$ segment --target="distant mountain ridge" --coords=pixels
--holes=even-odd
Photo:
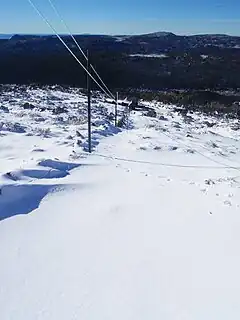
[[[0,34],[0,39],[9,39],[14,35],[11,34]]]
[[[240,88],[240,37],[215,34],[181,36],[168,32],[161,31],[142,35],[74,35],[84,52],[89,51],[93,61],[102,76],[110,86],[117,88],[178,88],[218,88]],[[0,38],[0,83],[28,83],[37,82],[45,84],[71,84],[85,86],[85,74],[78,68],[76,63],[55,35],[20,35],[13,35],[9,40]],[[78,57],[85,63],[75,44],[69,35],[62,35],[65,41]]]
[[[157,31],[157,32],[138,34],[118,34],[114,35],[110,34],[98,34],[82,33],[84,34],[78,33],[74,33],[74,35],[79,36],[91,36],[112,37],[126,37],[130,38],[139,37],[151,37],[149,38],[156,37],[166,37],[170,36],[177,37],[204,37],[221,38],[225,37],[236,38],[240,38],[240,36],[224,34],[213,34],[209,33],[203,34],[195,34],[181,35],[166,31]],[[40,37],[44,36],[49,37],[56,36],[53,34],[41,34],[21,33],[17,33],[13,34],[0,34],[0,38],[4,39],[8,39],[15,35],[19,36],[32,37],[30,36],[37,37],[35,36]],[[69,36],[66,34],[62,34],[62,36]]]
[[[158,32],[149,33],[145,34],[135,35],[133,36],[138,36],[142,37],[140,36],[151,37],[162,37],[173,36],[177,36],[177,35],[171,32],[160,31]]]
[[[91,34],[75,34],[76,38],[84,48],[91,49],[92,44],[94,46],[94,50],[103,50],[107,44],[108,50],[130,53],[131,54],[140,53],[153,54],[157,54],[174,49],[180,50],[184,49],[185,50],[194,48],[205,47],[234,48],[240,48],[240,37],[221,34],[184,35],[177,35],[170,32],[161,31],[146,34],[136,35],[107,35],[101,34],[97,35]],[[9,39],[8,45],[11,46],[24,41],[31,45],[31,41],[34,41],[34,46],[39,45],[41,46],[41,41],[47,40],[49,45],[54,49],[54,47],[58,46],[59,42],[55,35],[46,35],[17,34],[13,35],[2,35],[3,39]],[[71,36],[65,34],[60,35],[72,42]],[[50,42],[54,39],[56,43],[54,46],[54,41]]]

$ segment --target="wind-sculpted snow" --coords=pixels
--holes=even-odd
[[[44,186],[50,180],[54,180],[64,185],[63,178],[70,174],[70,171],[82,165],[78,160],[78,153],[87,149],[88,144],[87,129],[87,97],[79,89],[51,87],[32,89],[26,86],[6,86],[6,91],[1,93],[0,100],[0,187],[1,192],[0,199],[0,218],[9,217],[16,212],[21,213],[30,212],[37,208],[41,201],[48,193],[49,188]],[[101,139],[120,132],[109,120],[114,111],[114,105],[105,101],[104,97],[94,92],[92,102],[92,123],[93,127],[92,140],[93,151]],[[22,209],[16,210],[15,208],[20,207],[21,196],[11,198],[4,192],[10,183],[14,189],[14,182],[24,190],[35,190],[29,187],[29,183],[37,184],[41,183],[44,188],[34,188],[40,191],[39,201],[34,201],[34,205],[26,206]],[[31,197],[31,192],[28,192],[28,199],[23,192],[22,201],[27,202]]]
[[[44,320],[86,319],[193,320],[238,320],[240,316],[239,296],[240,292],[240,255],[239,251],[240,233],[240,140],[239,121],[216,115],[182,112],[174,107],[154,102],[142,102],[144,108],[132,112],[123,128],[115,128],[112,116],[115,106],[96,93],[93,101],[92,154],[87,154],[87,98],[76,89],[53,88],[37,89],[12,87],[1,96],[0,122],[9,126],[2,125],[0,132],[0,284],[0,320],[16,319],[21,320],[39,319]],[[14,130],[16,122],[24,131]],[[120,117],[125,108],[120,107]]]

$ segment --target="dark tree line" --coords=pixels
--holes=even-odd
[[[79,41],[84,50],[90,49],[91,61],[111,89],[122,88],[122,89],[133,88],[157,90],[166,89],[208,89],[217,90],[231,88],[235,89],[240,88],[240,49],[230,47],[206,46],[202,38],[180,37],[181,39],[173,35],[161,39],[144,37],[136,37],[118,42],[111,37],[91,36],[81,36]],[[63,84],[85,87],[86,83],[86,74],[55,37],[15,37],[10,40],[0,40],[0,83],[9,83],[26,84],[30,83],[49,84]],[[130,53],[136,53],[149,54],[154,51],[167,55],[163,58],[131,56]],[[85,62],[73,46],[74,51],[85,65]],[[72,46],[71,41],[67,38],[68,44]],[[230,45],[235,39],[229,39]],[[227,38],[222,40],[227,44]],[[146,45],[142,45],[144,39]]]

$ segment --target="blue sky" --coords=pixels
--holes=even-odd
[[[219,33],[225,33],[240,36],[240,0],[202,0],[198,2],[194,0],[114,0],[52,0],[59,10],[71,29],[75,33],[92,33],[121,34],[135,34],[152,32],[157,31],[169,31],[180,34]],[[1,4],[0,17],[0,33],[52,33],[48,26],[43,22],[30,5],[27,0],[3,0]],[[52,10],[47,0],[33,0],[44,13],[51,21],[60,33],[64,33],[65,31]]]

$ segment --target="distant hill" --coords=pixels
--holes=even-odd
[[[160,31],[161,32],[148,33],[150,34],[137,35],[141,37],[142,36],[151,38],[156,37],[163,37],[174,36],[172,37],[176,36],[175,34],[170,32]]]
[[[9,34],[0,34],[0,39],[10,39],[12,37],[12,33],[11,35]]]
[[[75,35],[77,39],[83,48],[96,51],[100,51],[104,50],[130,54],[161,54],[173,50],[191,50],[195,48],[220,48],[227,49],[240,47],[240,37],[217,34],[208,34],[198,35],[180,36],[170,32],[164,32],[157,32],[148,34],[136,35],[120,35],[116,36],[106,35],[93,35],[89,34]],[[48,47],[47,51],[55,50],[59,45],[59,41],[55,35],[24,35],[2,35],[2,40],[11,37],[7,46],[11,47],[16,46],[18,51],[20,48],[19,44],[26,43],[30,47],[34,46],[36,50],[46,49],[46,43]],[[62,35],[67,41],[72,42],[71,36],[66,35]]]
[[[132,88],[155,89],[169,88],[214,89],[240,88],[240,38],[226,35],[201,35],[181,36],[168,32],[161,32],[139,35],[76,35],[76,39],[84,51],[89,50],[92,62],[107,83],[113,88]],[[70,55],[65,48],[54,35],[15,35],[7,40],[0,37],[0,83],[27,83],[38,82],[44,84],[71,84],[85,86],[85,74]],[[85,62],[70,36],[63,35],[65,41],[78,57]]]

